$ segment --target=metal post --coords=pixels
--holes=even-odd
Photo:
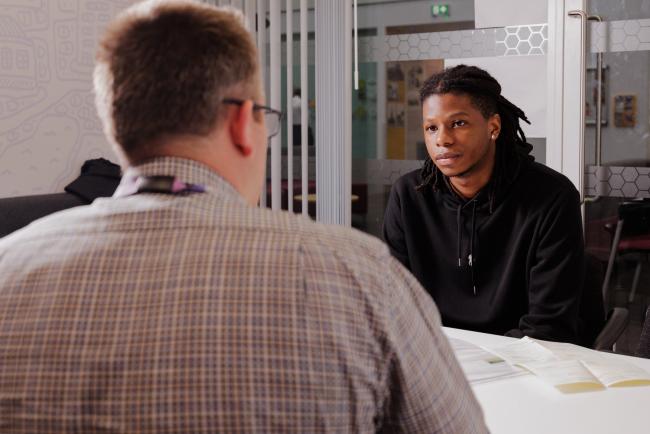
[[[352,5],[351,0],[333,2],[315,2],[316,34],[316,95],[316,137],[317,219],[325,223],[350,225],[351,221],[351,107],[352,85]]]
[[[270,96],[270,105],[275,108],[280,107],[281,103],[281,4],[281,0],[270,0],[270,86],[269,90]],[[281,201],[282,197],[281,182],[282,175],[281,170],[281,132],[271,139],[271,201],[273,210],[277,210],[281,209]]]
[[[293,92],[293,6],[293,0],[286,0],[286,29],[285,33],[286,37],[286,91],[287,135],[287,189],[288,211],[293,212],[293,117],[293,108],[292,104]]]
[[[302,215],[308,215],[308,156],[307,152],[308,140],[308,52],[307,4],[307,0],[300,0],[300,63],[301,101],[301,171]]]

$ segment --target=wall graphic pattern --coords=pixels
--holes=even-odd
[[[0,0],[0,197],[58,192],[63,191],[63,187],[78,175],[81,165],[86,159],[102,157],[117,161],[103,134],[100,123],[95,113],[92,89],[92,71],[97,39],[111,18],[135,0]]]
[[[545,55],[547,50],[548,30],[547,24],[512,26],[501,28],[425,33],[391,35],[359,38],[359,56],[361,61],[395,61],[441,59],[507,56]]]
[[[646,198],[650,197],[650,167],[598,166],[587,165],[585,173],[585,194],[589,196],[604,196],[630,198]]]
[[[592,53],[601,52],[610,52],[643,51],[650,50],[650,19],[640,19],[636,20],[625,20],[598,22],[590,22],[591,30],[590,50]]]

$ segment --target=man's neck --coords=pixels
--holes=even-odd
[[[240,174],[248,172],[247,168],[242,166],[236,156],[231,153],[233,146],[226,146],[226,137],[221,136],[216,135],[206,136],[195,136],[191,135],[168,138],[162,143],[157,143],[155,155],[140,157],[139,161],[132,161],[130,165],[137,165],[140,161],[144,161],[154,156],[182,158],[198,162],[208,167],[228,182],[251,204],[255,204],[257,200],[254,193],[250,193],[246,178]],[[214,144],[221,142],[221,146]]]
[[[490,177],[482,177],[479,179],[476,177],[464,176],[449,177],[449,183],[454,192],[464,199],[469,199],[473,198],[488,184]]]
[[[473,166],[464,172],[456,176],[449,177],[449,182],[455,192],[464,199],[470,199],[476,196],[490,181],[495,165],[495,147],[493,146],[488,149],[486,154]]]

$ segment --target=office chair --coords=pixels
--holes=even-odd
[[[76,195],[65,192],[61,193],[4,198],[0,199],[0,238],[5,236],[27,225],[33,221],[52,213],[76,206],[85,205],[89,203]]]
[[[650,201],[644,199],[640,201],[625,202],[619,205],[618,212],[618,220],[615,228],[613,240],[606,272],[602,287],[603,297],[606,303],[608,299],[610,282],[614,264],[617,256],[630,256],[635,255],[637,262],[630,291],[628,298],[628,302],[633,302],[642,269],[643,260],[647,260],[648,253],[650,253]]]
[[[95,198],[111,196],[119,184],[121,177],[121,171],[119,166],[107,160],[100,158],[85,161],[81,168],[81,175],[65,187],[65,192],[49,194],[13,197],[0,199],[0,238],[5,236],[27,225],[33,221],[50,214],[72,207],[90,204]]]
[[[636,356],[646,358],[650,358],[650,305],[646,310],[644,323],[638,347],[636,352]]]
[[[580,305],[581,345],[602,351],[614,351],[616,342],[625,329],[629,321],[629,313],[626,308],[618,307],[610,309],[605,316],[605,305],[601,289],[604,275],[602,262],[590,253],[585,252],[585,278]]]
[[[627,326],[629,322],[629,313],[628,309],[620,307],[615,307],[608,312],[608,313],[605,325],[594,341],[592,348],[601,351],[615,351],[615,346],[616,342]]]

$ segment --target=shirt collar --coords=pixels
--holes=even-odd
[[[178,180],[186,183],[203,185],[206,189],[206,193],[224,197],[246,203],[245,199],[241,195],[233,186],[215,171],[204,164],[194,160],[187,159],[176,157],[156,157],[141,164],[127,168],[117,189],[115,195],[119,194],[121,188],[133,179],[139,176],[173,176]]]

